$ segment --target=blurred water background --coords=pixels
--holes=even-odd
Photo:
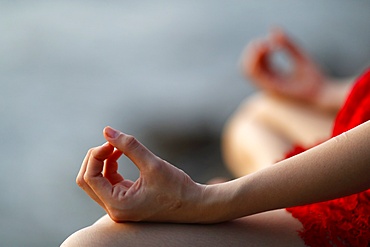
[[[104,126],[109,125],[135,135],[158,154],[185,170],[197,181],[204,182],[215,176],[230,176],[223,167],[219,146],[222,126],[241,101],[254,90],[240,74],[237,65],[240,53],[247,42],[266,33],[271,25],[280,25],[293,35],[329,73],[335,76],[346,76],[357,72],[368,60],[370,52],[370,1],[352,1],[336,0],[314,1],[273,0],[251,1],[192,0],[186,1],[105,1],[89,0],[35,1],[1,0],[0,5],[0,172],[0,246],[57,246],[71,233],[92,223],[103,214],[102,210],[75,185],[75,178],[84,155],[89,148],[104,142],[101,132]],[[129,178],[134,179],[138,176],[136,169],[123,158],[121,171]]]

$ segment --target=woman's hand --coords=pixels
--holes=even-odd
[[[94,200],[102,207],[115,222],[134,221],[188,222],[196,222],[199,215],[199,205],[203,194],[204,186],[196,183],[186,174],[181,170],[156,156],[133,137],[122,133],[107,126],[104,130],[104,136],[108,142],[101,146],[90,149],[87,154],[83,162],[79,173],[76,180],[78,185]],[[140,177],[134,182],[129,180],[125,180],[122,175],[118,173],[118,165],[117,160],[122,154],[126,155],[138,168],[140,172]]]
[[[299,47],[280,29],[276,29],[271,32],[269,36],[264,39],[259,39],[251,42],[247,47],[242,56],[242,72],[256,84],[264,90],[268,92],[314,103],[320,98],[321,91],[325,90],[327,80],[311,58]],[[273,56],[278,52],[282,52],[286,55],[288,62],[287,68],[283,69],[273,63]]]

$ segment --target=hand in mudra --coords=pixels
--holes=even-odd
[[[115,222],[133,221],[189,222],[196,222],[195,208],[199,199],[202,194],[203,186],[194,182],[190,177],[181,170],[166,162],[155,155],[133,137],[117,131],[107,126],[104,130],[104,136],[108,142],[101,146],[96,147],[89,150],[83,162],[79,173],[76,180],[78,185],[94,200],[101,206]],[[140,176],[135,182],[125,179],[122,175],[118,173],[118,159],[122,154],[126,155],[137,167],[140,172]]]
[[[252,41],[247,47],[244,52],[241,59],[243,73],[249,78],[258,86],[268,92],[306,101],[315,102],[319,95],[326,85],[326,79],[313,60],[299,47],[281,30],[275,28],[268,37]],[[290,64],[288,70],[284,70],[274,65],[272,60],[273,56],[277,52],[283,52],[287,57]]]

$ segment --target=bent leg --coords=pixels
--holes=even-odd
[[[272,164],[283,158],[285,153],[291,149],[292,145],[297,144],[308,147],[328,138],[331,134],[331,130],[335,115],[315,108],[308,104],[262,93],[259,93],[249,98],[244,102],[230,119],[224,128],[222,148],[224,159],[231,172],[237,177],[250,173]]]
[[[62,247],[71,246],[158,246],[258,246],[304,246],[303,241],[297,236],[297,231],[302,227],[300,223],[284,210],[278,210],[259,214],[224,223],[209,225],[171,224],[149,223],[115,223],[106,215],[93,225],[83,229],[73,234],[63,243]]]

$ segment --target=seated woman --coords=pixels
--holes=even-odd
[[[107,143],[89,150],[83,162],[77,178],[78,185],[108,213],[94,224],[76,232],[65,241],[61,246],[306,246],[368,246],[369,242],[370,158],[368,151],[370,144],[370,71],[366,72],[356,83],[335,122],[332,137],[328,141],[316,140],[329,137],[334,114],[325,111],[336,111],[344,100],[348,86],[342,85],[336,90],[337,85],[326,80],[308,57],[301,52],[282,32],[278,31],[264,41],[258,41],[249,47],[243,60],[243,70],[253,77],[265,92],[249,101],[230,121],[225,130],[225,157],[232,170],[239,178],[223,183],[208,185],[195,183],[187,174],[155,155],[133,137],[109,127],[103,130]],[[269,66],[268,59],[272,45],[286,50],[293,58],[294,67],[290,74],[280,74]],[[123,153],[140,169],[140,177],[135,181],[126,180],[117,170],[118,166],[117,160]],[[282,159],[293,144],[312,145],[319,141],[324,141],[315,147],[275,164],[276,159]],[[342,220],[345,224],[338,224],[333,219]]]

